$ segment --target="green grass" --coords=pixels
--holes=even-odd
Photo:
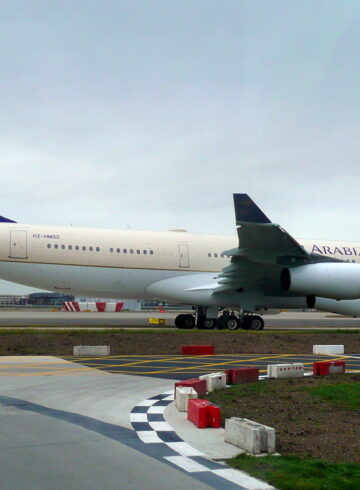
[[[340,409],[353,410],[360,409],[360,383],[356,382],[345,383],[334,385],[326,385],[307,388],[305,389],[313,396],[328,401]]]
[[[227,461],[232,466],[242,470],[273,485],[280,490],[358,490],[360,487],[360,465],[352,463],[333,463],[317,459],[309,458],[301,458],[297,456],[274,456],[256,457],[245,455],[241,455]]]

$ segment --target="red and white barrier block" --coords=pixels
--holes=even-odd
[[[179,412],[187,412],[188,410],[188,403],[190,399],[194,399],[198,398],[198,394],[195,390],[194,388],[190,387],[181,386],[176,388],[176,393],[175,404]]]
[[[217,373],[212,373],[204,375],[199,376],[199,379],[204,380],[206,380],[207,392],[212,392],[217,390],[226,388],[226,373],[224,372],[215,372]]]
[[[304,363],[290,363],[288,364],[271,364],[267,366],[267,374],[268,378],[283,378],[304,377]]]
[[[316,375],[321,376],[333,374],[341,374],[345,373],[346,365],[345,361],[339,360],[341,361],[322,361],[314,362],[313,365],[313,374]]]
[[[190,421],[199,428],[204,428],[208,427],[219,428],[220,426],[220,408],[214,405],[207,400],[199,399],[190,399],[188,402],[188,420]]]
[[[82,302],[72,301],[70,302],[64,302],[64,307],[66,311],[75,312],[120,312],[124,306],[124,302],[111,303],[105,302]]]
[[[74,301],[70,301],[72,302],[64,302],[64,306],[66,311],[76,312],[80,312],[81,311],[80,308],[79,303]]]

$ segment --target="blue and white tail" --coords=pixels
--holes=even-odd
[[[0,224],[1,222],[12,223],[16,223],[16,221],[6,218],[7,217],[0,216]]]

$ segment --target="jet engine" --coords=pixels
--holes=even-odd
[[[360,298],[360,264],[350,263],[324,262],[290,268],[286,268],[282,270],[280,279],[283,290],[300,295],[304,295],[308,297],[317,296],[339,300],[342,299],[356,299]]]

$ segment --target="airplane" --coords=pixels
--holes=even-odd
[[[233,330],[240,328],[259,330],[264,329],[264,321],[261,315],[282,309],[315,309],[354,316],[360,315],[360,243],[317,240],[296,240],[280,226],[270,220],[247,194],[234,194],[237,236],[225,236],[189,233],[184,230],[157,232],[29,225],[22,224],[0,216],[0,278],[10,281],[46,290],[95,297],[145,299],[174,302],[193,306],[194,314],[179,314],[175,320],[176,327],[183,329],[196,327],[201,329],[226,328]]]

